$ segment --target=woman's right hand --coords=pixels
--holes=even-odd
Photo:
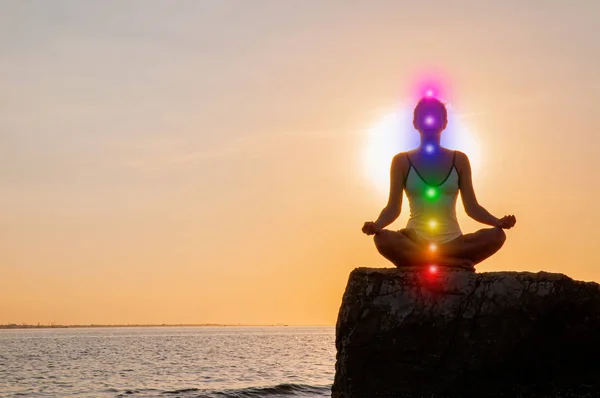
[[[363,227],[362,228],[362,232],[368,235],[373,235],[379,233],[382,229],[378,224],[374,222],[368,221],[369,222],[365,222]]]

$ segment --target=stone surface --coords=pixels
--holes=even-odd
[[[597,283],[576,281],[562,274],[539,272],[498,272],[478,273],[440,268],[436,274],[420,268],[392,269],[357,268],[351,273],[339,312],[336,330],[337,363],[332,397],[559,397],[600,397],[600,287]]]

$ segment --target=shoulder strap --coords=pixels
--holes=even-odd
[[[409,175],[412,167],[413,169],[414,167],[411,160],[409,155],[407,151],[406,153],[406,157],[409,163],[409,167],[406,173],[404,180],[404,185],[406,189],[406,185],[408,178]]]
[[[453,167],[456,171],[458,178],[458,183],[460,187],[460,173],[458,169],[455,164],[456,154],[456,152],[458,151],[454,150],[453,159]]]

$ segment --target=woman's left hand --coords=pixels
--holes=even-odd
[[[509,229],[513,227],[516,223],[516,217],[513,215],[507,215],[498,220],[497,226],[503,229]]]

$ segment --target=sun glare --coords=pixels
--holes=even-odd
[[[414,149],[419,146],[419,134],[414,128],[412,122],[412,107],[407,106],[386,114],[374,123],[373,127],[367,130],[365,134],[364,157],[364,167],[365,177],[375,186],[378,191],[385,192],[389,189],[389,176],[391,160],[397,153]],[[446,148],[460,150],[468,155],[472,166],[473,173],[477,174],[480,162],[480,148],[475,135],[461,121],[448,106],[449,119],[448,126],[442,134],[441,144]]]

